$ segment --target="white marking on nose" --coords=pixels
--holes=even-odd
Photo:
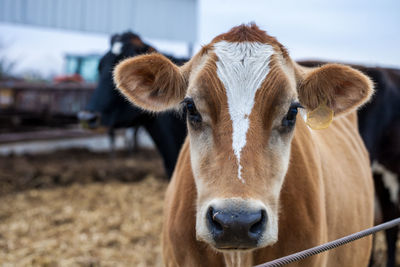
[[[271,45],[254,42],[247,42],[233,43],[222,41],[214,44],[214,50],[219,59],[216,63],[217,67],[217,74],[219,78],[224,85],[226,90],[229,112],[232,122],[233,129],[232,144],[233,150],[238,162],[238,179],[243,183],[245,182],[242,176],[242,168],[240,160],[241,152],[246,143],[246,137],[250,122],[249,117],[253,108],[255,95],[268,74],[270,69],[269,66],[270,58],[274,51]]]

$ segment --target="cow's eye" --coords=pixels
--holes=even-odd
[[[289,128],[292,128],[295,124],[296,120],[296,116],[298,112],[298,108],[302,108],[301,104],[297,102],[293,103],[292,103],[286,115],[283,119],[282,122],[282,126]]]
[[[194,102],[192,98],[185,98],[183,102],[185,111],[187,114],[188,119],[190,123],[195,124],[201,123],[202,122],[202,118],[198,111],[197,110]]]

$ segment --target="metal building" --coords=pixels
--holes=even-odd
[[[197,0],[0,0],[0,22],[14,23],[72,30],[105,33],[109,34],[123,31],[130,29],[146,37],[150,38],[165,39],[179,41],[183,41],[193,45],[197,40],[197,21],[198,5]]]

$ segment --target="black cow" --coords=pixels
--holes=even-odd
[[[373,67],[367,67],[352,65],[352,67],[356,68],[367,74],[375,83],[376,92],[371,102],[367,104],[358,112],[359,130],[369,152],[372,165],[375,188],[377,197],[381,207],[382,215],[384,221],[388,221],[400,217],[400,114],[400,70],[396,69]],[[393,267],[396,265],[396,244],[398,237],[399,227],[393,227],[385,232],[387,247],[387,267]],[[298,62],[306,66],[313,66],[325,64],[322,62],[309,62]]]
[[[369,104],[359,111],[359,129],[370,155],[374,177],[375,190],[382,210],[382,216],[384,221],[388,221],[400,217],[400,154],[400,70],[383,68],[359,68],[373,79],[376,84],[376,93],[373,99]],[[385,231],[388,252],[387,250],[387,266],[391,267],[396,265],[396,244],[398,237],[399,227],[394,227]]]
[[[171,177],[179,152],[181,146],[186,136],[186,125],[183,117],[174,112],[169,112],[157,114],[153,114],[147,113],[129,103],[116,89],[112,77],[112,73],[113,69],[118,62],[126,58],[146,53],[155,52],[154,48],[142,42],[138,35],[128,32],[121,35],[114,35],[111,39],[111,49],[101,58],[98,69],[99,73],[99,82],[87,106],[86,110],[79,113],[79,120],[90,128],[97,128],[100,124],[109,128],[109,134],[113,140],[114,128],[127,127],[144,127],[153,140],[163,159],[163,162],[168,176]],[[169,56],[169,58],[178,64],[182,64],[186,60],[182,59],[177,59]]]

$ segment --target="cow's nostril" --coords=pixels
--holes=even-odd
[[[208,219],[211,229],[214,233],[215,234],[219,233],[223,231],[223,227],[220,222],[219,222],[217,217],[218,213],[217,211],[216,213],[213,207],[210,207],[207,215]]]
[[[249,231],[252,235],[253,234],[259,235],[264,229],[266,224],[267,218],[266,212],[265,210],[261,210],[260,212],[260,216],[258,220],[255,220],[254,224],[250,227]]]

